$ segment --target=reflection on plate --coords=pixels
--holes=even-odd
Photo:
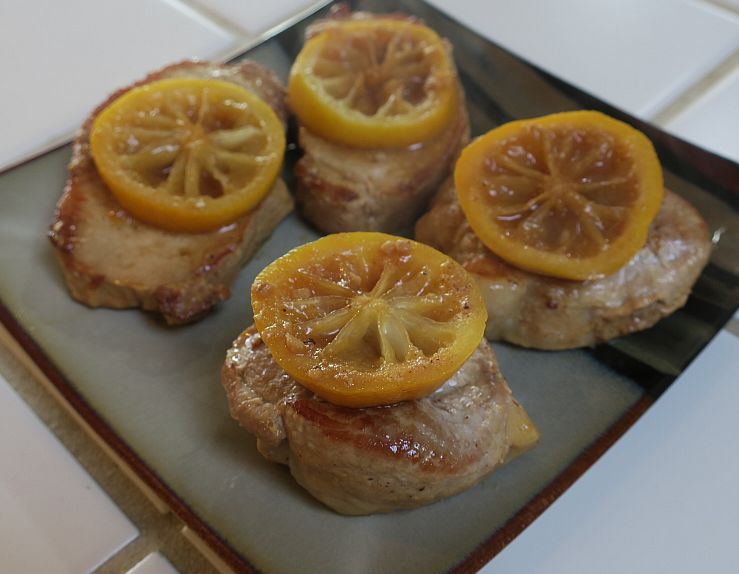
[[[0,175],[0,319],[66,398],[101,435],[198,535],[235,569],[274,572],[397,572],[472,571],[485,563],[560,494],[650,405],[736,310],[739,294],[739,215],[730,182],[739,182],[739,167],[638,122],[539,71],[418,1],[364,1],[352,3],[356,9],[415,13],[452,42],[467,96],[473,130],[477,135],[507,120],[581,107],[599,109],[636,124],[652,138],[664,163],[668,187],[688,198],[723,235],[686,308],[649,330],[594,349],[556,353],[528,351],[499,344],[495,347],[508,382],[543,433],[538,448],[500,470],[464,494],[418,510],[359,518],[341,517],[323,507],[297,486],[284,468],[268,463],[256,452],[254,440],[230,419],[219,380],[220,364],[230,343],[250,320],[248,289],[257,271],[292,247],[318,237],[316,233],[294,216],[285,221],[238,278],[232,299],[203,321],[187,328],[168,329],[138,311],[91,310],[70,300],[44,234],[65,179],[68,146]],[[306,22],[298,23],[243,55],[268,65],[285,79],[292,59],[300,48]]]

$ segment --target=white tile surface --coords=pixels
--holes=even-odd
[[[137,536],[137,530],[85,471],[16,394],[5,380],[0,376],[0,460],[3,464],[0,476],[0,569],[4,572],[45,572],[78,574],[92,570]]]
[[[264,2],[259,2],[239,0],[193,0],[193,5],[199,5],[218,18],[225,20],[231,25],[248,34],[257,35],[284,21],[304,9],[317,4],[326,3],[319,0],[271,0]]]
[[[167,63],[190,57],[208,58],[217,56],[236,44],[236,39],[175,0],[129,0],[125,2],[98,2],[94,0],[66,0],[62,2],[34,2],[22,0],[6,0],[0,3],[0,67],[3,71],[2,102],[0,109],[0,169],[58,142],[76,129],[86,115],[112,91]]]
[[[668,130],[694,143],[739,162],[739,67],[718,83],[700,99],[665,126]]]
[[[737,447],[736,414],[739,410],[739,338],[725,331],[720,333],[649,411],[586,474],[519,537],[481,571],[486,574],[502,574],[524,572],[546,572],[550,574],[570,574],[574,572],[596,572],[600,574],[669,572],[673,574],[720,573],[736,572],[739,561],[739,545],[736,538],[739,526],[739,451]]]
[[[641,117],[650,118],[678,95],[739,47],[739,18],[706,2],[683,0],[560,0],[552,1],[530,0],[488,0],[428,0],[455,18],[510,50],[600,98]]]
[[[178,571],[174,567],[164,556],[157,552],[150,554],[128,571],[128,574],[178,574]]]

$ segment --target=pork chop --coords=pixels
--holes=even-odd
[[[294,172],[297,180],[296,199],[301,214],[317,228],[327,233],[346,231],[378,231],[391,232],[410,228],[442,181],[448,176],[460,151],[469,140],[469,122],[461,86],[457,81],[459,107],[444,129],[431,139],[403,148],[358,148],[326,140],[300,125],[298,137],[303,156],[296,164]],[[319,32],[336,19],[366,19],[375,17],[416,20],[402,15],[374,15],[361,12],[355,13],[339,10],[329,19],[317,22],[307,29],[306,39]]]
[[[325,505],[343,514],[365,514],[417,507],[460,492],[469,488],[512,456],[532,446],[538,438],[538,433],[523,409],[513,398],[487,342],[483,341],[458,372],[430,396],[389,406],[355,409],[337,406],[321,399],[295,381],[275,363],[257,331],[251,326],[241,334],[228,352],[222,372],[222,379],[233,418],[257,437],[257,449],[269,460],[288,465],[295,480]]]
[[[75,299],[92,307],[130,308],[137,307],[162,314],[168,324],[178,324],[192,321],[200,317],[216,304],[230,297],[230,287],[240,269],[283,218],[292,210],[293,202],[282,180],[277,180],[268,194],[255,209],[232,223],[217,230],[203,233],[180,233],[163,230],[140,221],[126,213],[101,179],[90,152],[89,135],[94,119],[108,104],[133,87],[162,79],[178,77],[216,78],[243,86],[263,98],[285,123],[287,115],[284,101],[285,91],[272,72],[251,61],[231,66],[202,62],[183,62],[162,69],[130,87],[119,90],[89,116],[76,136],[65,190],[58,203],[49,234],[70,292]]]
[[[647,328],[684,305],[695,281],[708,261],[711,246],[707,225],[693,206],[667,189],[660,210],[651,225],[646,244],[629,262],[614,274],[596,280],[572,281],[539,275],[519,269],[504,261],[485,247],[473,232],[458,202],[452,180],[446,182],[427,213],[416,224],[416,239],[449,254],[475,276],[481,288],[488,311],[486,337],[493,340],[505,340],[521,346],[542,349],[564,349],[592,345]]]

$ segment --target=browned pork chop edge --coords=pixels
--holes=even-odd
[[[343,514],[364,514],[412,508],[458,493],[470,487],[505,461],[512,444],[508,426],[510,409],[516,405],[489,346],[484,340],[470,358],[447,383],[430,396],[389,406],[355,409],[334,405],[321,399],[289,377],[275,362],[256,330],[251,326],[241,334],[228,352],[222,372],[222,379],[233,418],[257,437],[257,448],[267,459],[288,465],[297,482],[324,504]]]
[[[484,246],[471,229],[458,202],[453,183],[450,179],[444,185],[429,210],[416,224],[416,239],[449,254],[475,276],[482,290],[488,310],[487,337],[494,340],[504,340],[526,347],[555,350],[593,345],[647,328],[684,305],[695,282],[710,257],[710,239],[707,225],[695,208],[676,194],[667,190],[660,210],[651,225],[646,244],[625,266],[611,276],[589,281],[568,281],[527,272],[507,263]]]
[[[58,204],[49,234],[70,292],[75,299],[92,307],[130,308],[136,307],[160,313],[169,324],[186,323],[200,318],[214,305],[230,297],[230,287],[240,269],[277,225],[292,209],[293,201],[283,182],[279,179],[256,208],[233,223],[211,232],[199,233],[179,233],[166,231],[144,223],[128,215],[102,181],[96,169],[90,152],[89,135],[95,117],[115,99],[131,88],[165,78],[182,77],[204,77],[230,81],[249,89],[264,99],[285,123],[287,115],[284,100],[284,89],[272,72],[253,62],[244,62],[234,66],[188,61],[166,67],[131,86],[115,93],[89,116],[76,136],[65,190]]]

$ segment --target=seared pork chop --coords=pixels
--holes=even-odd
[[[136,307],[161,313],[169,324],[185,323],[199,318],[214,305],[230,296],[230,287],[240,269],[281,220],[291,211],[293,203],[284,183],[279,179],[257,207],[231,224],[214,231],[202,233],[178,233],[164,230],[139,221],[126,213],[101,179],[90,152],[89,135],[95,117],[109,104],[129,89],[156,80],[179,77],[216,78],[243,86],[263,98],[285,123],[284,88],[272,72],[252,61],[230,66],[201,62],[183,62],[162,69],[134,85],[117,92],[88,117],[76,137],[65,190],[57,205],[56,213],[49,233],[72,297],[92,307],[132,308]]]
[[[346,231],[378,231],[391,232],[406,229],[412,225],[442,181],[448,176],[460,151],[469,140],[469,122],[462,89],[458,83],[460,105],[456,113],[441,132],[431,139],[403,148],[358,148],[329,141],[313,133],[304,126],[299,126],[299,145],[304,154],[294,167],[297,181],[296,201],[303,216],[317,228],[327,233]],[[344,9],[334,13],[333,18],[367,19],[379,16],[361,12],[351,14]],[[332,20],[322,20],[310,26],[306,33],[306,39],[324,29]],[[381,18],[415,19],[398,15],[382,15]]]
[[[343,514],[364,514],[416,507],[460,492],[470,487],[510,457],[533,444],[539,436],[525,412],[514,400],[488,344],[485,340],[454,376],[430,396],[389,406],[355,409],[337,406],[321,399],[292,379],[275,363],[257,331],[251,327],[240,335],[228,352],[222,373],[222,382],[226,391],[232,416],[257,437],[257,449],[269,460],[288,465],[297,482],[324,504]]]
[[[612,275],[590,281],[571,281],[534,274],[508,264],[484,246],[471,229],[458,202],[452,181],[448,180],[435,199],[430,210],[416,224],[416,238],[452,256],[477,278],[488,308],[487,338],[494,340],[504,340],[526,347],[545,349],[564,349],[591,345],[647,328],[684,305],[694,283],[706,264],[710,253],[710,241],[707,225],[693,206],[677,195],[667,190],[659,212],[651,225],[646,244],[626,265]]]

